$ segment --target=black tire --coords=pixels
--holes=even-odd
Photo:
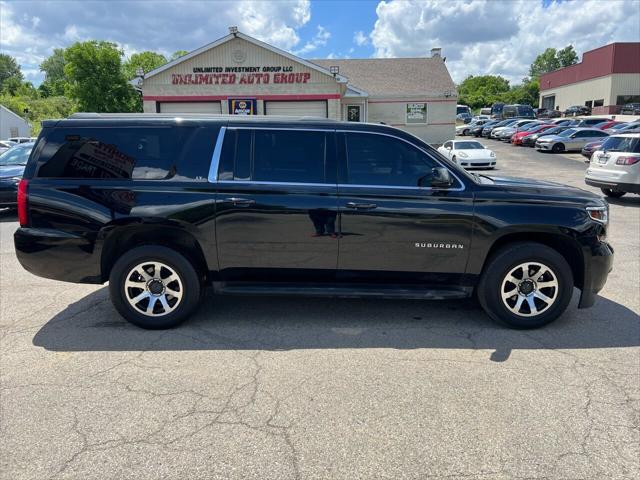
[[[557,143],[553,145],[552,150],[553,153],[560,153],[564,152],[565,148],[564,144],[562,143]]]
[[[457,163],[457,157],[454,155],[451,159],[451,160],[453,163]]]
[[[150,245],[135,248],[127,252],[118,259],[112,269],[109,278],[109,289],[112,302],[117,311],[127,320],[133,324],[146,329],[166,329],[175,327],[187,319],[198,308],[202,290],[202,283],[192,263],[176,251],[162,246]],[[124,287],[128,274],[135,266],[147,262],[160,262],[174,271],[180,279],[182,296],[174,310],[165,314],[150,316],[143,313],[129,303],[127,296],[129,290]]]
[[[604,195],[611,198],[620,198],[626,194],[626,192],[611,189],[607,188],[602,188],[601,190]]]
[[[462,132],[462,136],[467,136],[469,132],[469,130],[468,129],[464,129]]]
[[[544,245],[532,242],[520,242],[503,247],[488,259],[481,277],[477,290],[477,297],[484,310],[492,319],[517,329],[532,329],[541,327],[557,319],[566,309],[571,299],[573,291],[573,275],[570,267],[562,255],[555,250]],[[539,263],[548,267],[556,280],[558,287],[551,290],[545,290],[545,294],[551,295],[555,292],[554,302],[539,314],[534,316],[526,316],[518,315],[508,308],[502,298],[503,281],[513,269],[526,262],[532,262]]]

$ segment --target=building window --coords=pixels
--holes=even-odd
[[[600,100],[595,100],[593,104],[593,107],[602,107],[604,104],[604,99],[598,99]]]
[[[406,124],[419,124],[427,122],[427,103],[407,103],[406,108]]]
[[[586,107],[592,108],[593,106],[593,101],[586,101],[585,104]]]
[[[359,105],[348,105],[347,108],[347,121],[354,122],[360,122],[361,120],[361,106]]]
[[[616,105],[620,106],[631,103],[640,103],[640,95],[618,95],[616,101]]]

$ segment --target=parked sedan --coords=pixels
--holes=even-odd
[[[494,130],[491,135],[491,137],[501,141],[505,141],[509,142],[513,134],[514,134],[521,130],[526,126],[532,124],[542,124],[542,122],[534,120],[528,119],[520,120],[509,126]]]
[[[590,108],[586,106],[572,106],[567,108],[564,112],[565,117],[566,116],[575,116],[590,115],[591,113],[591,108]]]
[[[606,132],[610,134],[629,133],[629,131],[634,130],[640,128],[640,121],[633,121],[635,122],[630,122],[623,124],[615,126],[606,130]]]
[[[570,128],[566,126],[553,126],[547,130],[537,133],[533,133],[524,137],[522,140],[522,145],[525,146],[534,147],[536,142],[540,137],[548,135],[556,135]]]
[[[524,129],[521,131],[515,133],[511,138],[511,143],[514,145],[523,145],[523,139],[535,133],[539,133],[552,128],[556,128],[552,125],[546,124],[541,124],[539,125],[534,125],[528,129]]]
[[[601,139],[596,141],[588,143],[582,148],[581,153],[587,160],[585,162],[589,162],[594,151],[595,151],[599,149],[603,143],[605,139]]]
[[[621,110],[621,114],[636,115],[640,115],[640,103],[630,103],[624,105]]]
[[[490,127],[499,123],[501,121],[497,120],[489,120],[488,122],[481,125],[477,125],[472,128],[470,132],[470,136],[471,135],[478,137],[482,136],[483,129],[487,127]]]
[[[606,130],[615,127],[616,125],[623,124],[624,122],[612,120],[606,120],[591,126],[594,128],[598,128],[602,130]]]
[[[470,135],[472,129],[478,126],[484,125],[490,121],[487,119],[479,119],[467,124],[460,125],[456,127],[456,135],[461,135],[463,136]]]
[[[443,155],[454,162],[465,168],[473,168],[478,167],[491,168],[495,168],[496,160],[496,156],[494,152],[485,148],[480,142],[473,140],[450,140],[437,149]]]
[[[33,142],[17,144],[0,155],[0,207],[12,207],[16,205],[17,201],[17,186],[21,179],[28,159],[34,144]]]
[[[607,133],[601,130],[592,128],[570,128],[556,135],[546,135],[538,138],[535,145],[536,149],[543,151],[550,151],[557,153],[576,150],[580,151],[586,144],[609,136]]]
[[[482,131],[482,136],[488,138],[489,138],[494,129],[499,128],[510,125],[518,120],[516,119],[509,119],[505,120],[502,120],[498,121],[498,123],[490,125],[485,125],[485,129],[484,127]]]

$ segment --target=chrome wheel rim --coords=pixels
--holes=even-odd
[[[184,292],[182,280],[172,267],[158,261],[151,261],[138,264],[130,270],[126,277],[124,285],[124,292],[130,306],[138,312],[151,317],[158,317],[166,315],[174,311],[180,305]]]
[[[549,266],[536,262],[527,262],[519,265],[508,272],[501,285],[501,296],[503,303],[510,312],[523,317],[535,317],[545,312],[556,302],[559,291],[559,284],[555,273]]]

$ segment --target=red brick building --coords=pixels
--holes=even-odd
[[[584,105],[591,107],[594,114],[609,114],[618,113],[623,105],[629,103],[640,103],[640,43],[613,43],[584,53],[580,63],[542,75],[540,79],[540,107],[564,111],[569,106]]]

